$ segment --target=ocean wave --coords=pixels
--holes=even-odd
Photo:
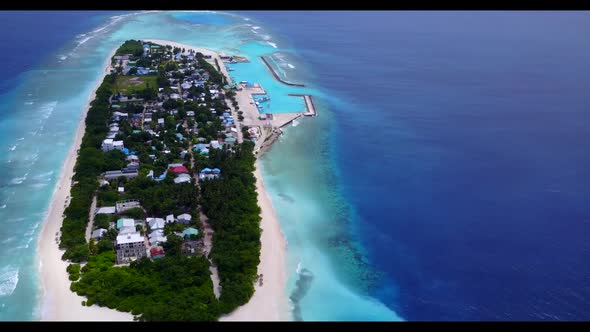
[[[278,48],[277,44],[272,42],[267,41],[266,43],[273,47],[274,48]]]
[[[83,40],[78,41],[78,46],[76,48],[87,42],[89,40],[93,38],[93,36],[89,36],[82,39]]]
[[[21,138],[16,139],[19,141],[26,139],[25,138],[25,137],[21,137]]]
[[[17,238],[15,237],[11,237],[6,239],[5,239],[0,243],[5,244],[6,244],[10,242],[12,242]]]
[[[253,30],[251,29],[252,32],[256,34],[257,34],[259,33],[255,30]]]
[[[0,296],[10,296],[15,290],[19,280],[19,268],[8,266],[0,269]]]
[[[11,151],[14,151],[17,147],[17,145],[14,145],[8,149]]]
[[[0,206],[1,209],[3,209],[7,207],[7,206],[8,205],[4,204]]]
[[[23,104],[27,105],[31,105],[35,103],[31,101],[26,102]]]
[[[49,184],[47,183],[33,183],[35,184],[31,184],[30,187],[37,189],[39,189],[47,186]]]
[[[41,116],[41,118],[46,119],[48,119],[56,108],[58,102],[56,101],[50,101],[52,102],[47,102],[43,104],[40,108]]]
[[[287,66],[292,69],[295,69],[295,66],[289,63],[287,63]]]
[[[21,177],[17,177],[12,179],[10,183],[15,184],[20,184],[22,183],[27,179],[28,173],[25,173],[25,175]]]
[[[270,40],[272,37],[269,35],[262,35],[262,39],[266,41]]]
[[[262,28],[258,26],[253,26],[252,29],[257,30]]]
[[[40,179],[47,180],[51,179],[51,177],[54,173],[54,171],[52,170],[50,171],[41,173],[34,176],[33,179]]]

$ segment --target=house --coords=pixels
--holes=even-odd
[[[226,137],[223,143],[224,145],[231,146],[235,145],[237,143],[237,139],[234,137],[233,137],[229,136],[231,137]]]
[[[122,151],[124,147],[124,141],[120,140],[118,141],[113,141],[112,144],[113,149],[118,149],[116,150]]]
[[[138,176],[138,172],[136,171],[124,169],[120,170],[108,171],[104,173],[103,172],[103,177],[107,180],[116,179],[120,177],[133,178]]]
[[[106,152],[110,151],[114,149],[113,144],[113,139],[105,139],[102,144],[101,147],[102,151],[105,152]]]
[[[173,166],[175,167],[171,167],[170,170],[171,171],[178,174],[187,173],[189,173],[188,169],[184,166]]]
[[[166,236],[164,236],[163,231],[164,230],[156,230],[152,232],[148,236],[150,244],[155,245],[157,244],[166,242],[167,240]]]
[[[162,247],[158,246],[152,246],[154,247],[150,248],[150,257],[154,259],[158,259],[164,257],[164,251]]]
[[[117,229],[120,229],[124,227],[135,227],[135,220],[130,218],[121,218],[117,220]]]
[[[134,260],[143,258],[147,256],[146,249],[143,236],[136,232],[127,234],[118,235],[116,241],[116,245],[117,263],[120,264],[127,263]]]
[[[146,222],[147,222],[149,226],[152,231],[155,230],[164,229],[164,227],[166,223],[164,219],[160,218],[146,218]]]
[[[178,133],[175,134],[175,135],[179,141],[182,141],[184,138],[182,134]]]
[[[163,118],[158,118],[157,120],[157,124],[160,125],[164,125],[165,121],[165,119]]]
[[[118,235],[124,234],[135,233],[137,231],[135,227],[127,226],[120,228]]]
[[[124,187],[118,187],[118,192],[120,193],[124,193]]]
[[[107,230],[102,228],[100,228],[95,230],[94,230],[91,235],[91,238],[96,239],[97,241],[101,239],[106,232],[107,234]]]
[[[116,207],[114,206],[110,206],[105,207],[101,207],[96,210],[95,214],[115,214],[116,212]]]
[[[154,174],[153,170],[150,170],[146,176],[148,178],[152,179],[154,178]]]
[[[174,177],[174,181],[176,184],[190,182],[191,180],[191,179],[190,175],[183,173],[184,174],[179,174],[175,179]]]
[[[182,237],[190,237],[192,235],[198,235],[198,233],[199,233],[197,229],[190,227],[186,229],[182,232]]]
[[[188,152],[187,150],[184,150],[180,152],[180,156],[183,160]]]
[[[120,213],[127,210],[140,207],[140,202],[137,200],[127,200],[123,201],[120,201],[116,202],[116,209],[117,213]]]
[[[139,157],[138,157],[135,155],[130,155],[126,157],[126,161],[130,162],[134,162],[139,163]]]
[[[220,149],[222,148],[221,144],[217,141],[216,142],[215,140],[210,142],[210,146],[211,148]]]
[[[193,217],[189,214],[185,213],[186,214],[182,214],[177,217],[177,221],[180,223],[185,224],[189,224],[191,222],[192,218]]]
[[[211,169],[207,168],[203,168],[199,174],[199,179],[202,180],[209,180],[218,178],[220,176],[221,170],[217,168]]]
[[[176,100],[180,98],[180,95],[176,93],[172,93],[171,95],[170,93],[170,99]]]
[[[165,219],[166,224],[173,223],[175,222],[175,218],[173,214],[169,214],[171,215],[167,215]]]
[[[195,112],[193,111],[187,111],[186,114],[187,117],[193,117],[195,116]]]

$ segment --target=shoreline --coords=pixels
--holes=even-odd
[[[255,174],[258,197],[258,203],[261,209],[261,227],[263,231],[261,235],[261,258],[257,273],[263,275],[263,286],[255,285],[255,292],[249,302],[239,307],[229,314],[220,317],[219,321],[291,321],[289,302],[286,292],[287,276],[286,250],[287,244],[284,236],[281,230],[279,221],[264,183],[259,166],[259,161],[257,157]],[[221,70],[231,85],[231,79],[224,63],[219,56],[219,52],[209,49],[167,40],[144,38],[143,41],[153,42],[162,45],[169,45],[173,47],[185,48],[185,50],[192,49],[198,52],[212,55],[212,59],[218,59]]]
[[[61,259],[65,250],[60,250],[55,240],[55,233],[60,231],[63,220],[63,214],[69,200],[71,185],[71,179],[74,174],[74,168],[85,129],[85,120],[90,106],[90,102],[94,100],[96,92],[110,70],[111,59],[118,47],[111,51],[103,66],[103,73],[97,80],[87,99],[85,107],[81,115],[72,145],[62,168],[52,196],[51,202],[43,222],[43,227],[38,237],[37,258],[39,273],[39,286],[41,290],[41,300],[39,304],[39,321],[132,321],[134,317],[130,314],[95,305],[90,307],[82,306],[81,302],[86,299],[70,291],[70,282],[66,268],[69,264]]]

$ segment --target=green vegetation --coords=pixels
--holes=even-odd
[[[69,275],[69,280],[73,281],[77,281],[79,279],[80,275],[80,265],[78,264],[70,264],[66,269]]]
[[[106,76],[96,93],[96,98],[92,101],[85,121],[86,129],[74,170],[75,174],[73,178],[75,183],[71,189],[71,200],[64,213],[65,217],[61,229],[61,235],[59,247],[66,250],[62,258],[77,262],[82,262],[88,260],[89,249],[85,239],[85,232],[89,217],[90,207],[93,195],[98,187],[97,177],[105,170],[107,156],[100,151],[100,146],[108,130],[106,126],[110,117],[109,98],[112,93],[116,76],[111,74]]]
[[[82,268],[82,275],[80,281],[72,283],[71,289],[79,295],[87,297],[86,305],[90,306],[94,304],[132,313],[139,316],[136,320],[145,321],[215,321],[218,316],[218,303],[213,293],[208,261],[203,256],[186,257],[173,254],[171,249],[164,258],[152,261],[146,258],[132,263],[127,267],[114,267],[115,256],[113,251],[104,252],[90,258],[87,265]]]
[[[204,212],[208,217],[214,230],[213,244],[211,255],[218,268],[221,282],[222,292],[219,300],[221,313],[228,313],[248,301],[254,292],[254,284],[257,274],[257,267],[260,261],[260,209],[257,203],[257,197],[255,179],[253,175],[255,159],[253,152],[254,145],[248,141],[239,145],[234,154],[226,150],[210,151],[210,161],[220,167],[223,171],[222,180],[206,181],[202,184],[202,204]]]
[[[158,86],[157,80],[157,76],[118,76],[115,83],[114,91],[120,93],[128,95],[136,94],[138,98],[141,98],[144,93],[144,89],[149,89],[153,91],[154,97]]]
[[[143,45],[140,41],[134,40],[129,40],[124,42],[122,46],[116,51],[115,55],[122,55],[131,54],[135,56],[141,56],[143,53]]]

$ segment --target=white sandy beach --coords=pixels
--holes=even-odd
[[[56,234],[60,229],[62,222],[62,218],[70,193],[71,179],[74,173],[74,166],[85,129],[85,120],[89,107],[89,103],[94,99],[96,91],[110,67],[110,60],[116,50],[113,50],[105,62],[105,72],[97,81],[92,91],[88,97],[87,105],[82,113],[74,141],[61,171],[57,186],[52,197],[52,201],[44,221],[38,244],[38,254],[40,277],[40,283],[42,288],[41,321],[132,321],[133,317],[131,314],[96,306],[88,307],[84,306],[80,303],[86,299],[77,295],[70,290],[70,283],[66,269],[68,263],[60,259],[65,251],[60,250],[56,241]]]

